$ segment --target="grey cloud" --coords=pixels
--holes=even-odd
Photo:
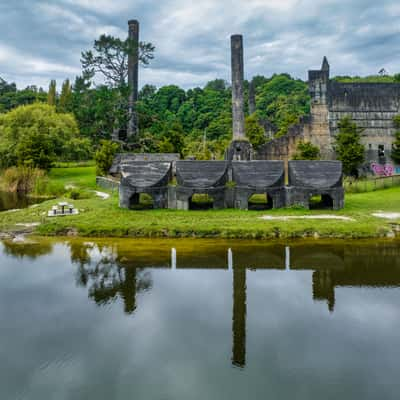
[[[287,72],[304,79],[308,69],[319,65],[324,54],[329,57],[333,74],[375,74],[382,66],[392,73],[400,71],[400,62],[395,56],[395,48],[400,30],[398,20],[400,9],[396,0],[382,0],[378,7],[373,0],[275,0],[268,1],[256,0],[191,1],[177,0],[158,1],[152,0],[125,0],[117,1],[99,0],[95,3],[89,0],[22,0],[17,3],[11,0],[3,0],[0,5],[0,75],[22,86],[29,84],[47,85],[50,79],[74,78],[80,69],[80,51],[90,48],[93,40],[103,32],[121,36],[125,34],[129,18],[138,18],[141,23],[141,39],[156,44],[156,58],[150,67],[141,72],[141,84],[150,83],[160,85],[173,83],[187,87],[205,84],[207,80],[217,77],[230,80],[229,36],[233,33],[243,33],[245,40],[246,78],[258,74],[269,75],[275,72]]]

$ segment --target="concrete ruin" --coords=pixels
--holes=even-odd
[[[168,185],[171,179],[171,163],[165,162],[155,162],[137,161],[129,164],[122,165],[120,169],[121,177],[119,192],[120,199],[119,202],[121,208],[133,208],[140,205],[140,194],[146,194],[152,198],[153,202],[153,208],[168,208]]]
[[[225,186],[228,180],[228,176],[227,171],[228,163],[224,161],[178,161],[176,164],[176,179],[177,183],[176,192],[176,209],[188,210],[193,208],[193,195],[199,194],[209,196],[212,200],[212,207],[215,209],[221,209],[226,207],[225,194]]]
[[[138,118],[136,110],[136,105],[138,98],[138,85],[139,63],[139,22],[136,20],[129,20],[128,23],[129,30],[128,31],[128,36],[130,40],[134,43],[135,47],[133,52],[129,54],[128,59],[128,84],[130,89],[129,100],[129,117],[127,131],[127,139],[138,135]]]
[[[311,98],[311,115],[302,118],[299,124],[290,127],[287,134],[279,138],[272,140],[260,148],[255,156],[256,159],[281,160],[288,162],[297,151],[297,146],[300,141],[310,142],[320,148],[322,159],[327,160],[335,160],[335,153],[333,147],[334,139],[338,132],[338,124],[341,119],[348,117],[364,130],[361,135],[361,142],[366,148],[366,165],[373,162],[384,164],[390,161],[390,155],[395,136],[395,129],[393,118],[400,113],[400,84],[394,83],[343,83],[330,79],[330,68],[327,58],[324,57],[321,69],[309,71],[308,85]]]
[[[334,210],[338,210],[344,207],[344,192],[342,178],[342,163],[338,161],[289,161],[289,183],[285,190],[286,198],[286,206],[291,206],[298,205],[306,208],[310,208],[310,201],[313,196],[321,196],[320,207],[330,208]]]
[[[241,35],[232,35],[231,40],[232,72],[232,98],[233,132],[232,141],[226,152],[225,161],[213,161],[179,160],[179,155],[173,154],[144,155],[130,154],[117,154],[110,171],[111,175],[121,178],[119,189],[120,195],[120,206],[126,208],[135,208],[140,201],[140,194],[146,194],[153,198],[153,208],[168,208],[184,210],[196,209],[195,196],[201,195],[206,199],[207,207],[215,209],[229,208],[248,209],[252,195],[265,195],[266,201],[265,208],[279,208],[287,206],[299,205],[309,208],[311,196],[321,195],[321,206],[336,209],[343,207],[344,201],[344,193],[342,185],[342,163],[333,161],[291,161],[288,166],[289,186],[285,185],[285,161],[289,160],[291,147],[295,145],[298,139],[304,137],[304,132],[316,133],[321,146],[330,143],[330,135],[323,135],[326,120],[321,117],[315,124],[313,129],[306,130],[306,124],[291,128],[289,134],[277,141],[273,141],[258,154],[259,158],[270,158],[270,160],[253,160],[253,149],[245,134],[244,124],[243,63],[243,39]],[[326,90],[328,86],[329,66],[326,60],[321,71],[312,73],[315,103],[313,110],[321,110],[327,107],[328,98]],[[282,148],[286,150],[286,160],[281,160]],[[274,157],[281,161],[273,161]]]
[[[284,163],[280,161],[254,161],[246,162],[234,161],[232,164],[232,179],[235,184],[235,190],[234,200],[235,208],[244,209],[248,209],[251,196],[255,194],[262,194],[266,196],[267,204],[267,208],[280,208],[285,206],[285,178]]]
[[[289,161],[289,184],[285,186],[285,170],[283,161],[196,161],[186,160],[173,162],[163,161],[133,161],[120,166],[121,181],[119,188],[121,208],[138,208],[141,194],[145,193],[153,198],[153,208],[166,208],[184,210],[190,210],[199,208],[193,199],[196,194],[209,197],[209,207],[214,209],[233,208],[245,210],[249,209],[249,200],[254,195],[265,195],[267,200],[263,209],[288,207],[296,205],[310,208],[310,199],[314,196],[321,196],[320,208],[339,209],[344,206],[344,192],[342,184],[342,164],[337,161]]]
[[[233,160],[243,161],[252,159],[253,153],[252,147],[245,134],[244,98],[244,66],[243,43],[243,39],[242,35],[231,35],[231,63],[232,85],[232,127],[233,139],[228,149],[227,149],[225,158],[230,161]]]

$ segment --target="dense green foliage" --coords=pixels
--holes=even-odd
[[[395,139],[393,143],[391,154],[391,158],[392,158],[394,162],[400,164],[400,115],[399,115],[394,118],[394,123],[397,130],[395,134]]]
[[[358,176],[358,169],[364,161],[364,155],[365,151],[364,147],[360,142],[360,136],[363,130],[356,125],[348,116],[339,122],[339,132],[335,139],[335,151],[336,151],[338,160],[342,161],[343,165],[343,172],[347,175],[354,176]]]
[[[257,115],[262,118],[266,119],[278,128],[277,137],[281,136],[287,133],[288,127],[299,122],[300,118],[310,112],[310,98],[308,92],[308,87],[306,83],[300,80],[292,79],[289,74],[273,75],[270,79],[266,79],[260,86],[256,87],[256,101]]]
[[[119,148],[119,144],[106,140],[100,142],[101,145],[95,154],[96,170],[97,175],[108,175],[108,172],[112,165],[115,155]]]
[[[86,159],[90,156],[91,148],[90,141],[79,136],[79,130],[75,118],[72,114],[57,113],[55,108],[49,105],[36,103],[31,105],[18,107],[6,114],[0,114],[0,167],[8,167],[17,165],[48,170],[55,160],[73,160]]]
[[[380,75],[372,75],[364,77],[356,76],[337,76],[333,78],[335,80],[339,82],[346,83],[400,83],[400,72],[399,74],[391,75],[382,74]]]
[[[263,127],[259,124],[259,120],[254,113],[246,118],[245,123],[245,132],[248,139],[252,145],[256,151],[261,145],[265,144],[267,140]]]
[[[320,151],[319,147],[316,146],[309,142],[305,142],[301,141],[297,146],[297,150],[296,153],[293,158],[295,160],[316,160],[320,159]]]

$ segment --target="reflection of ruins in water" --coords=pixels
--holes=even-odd
[[[99,305],[105,304],[119,297],[123,299],[125,312],[131,314],[136,308],[136,294],[141,291],[151,290],[152,280],[149,270],[159,268],[193,269],[222,269],[233,275],[232,354],[232,365],[244,368],[246,363],[246,327],[247,299],[246,270],[280,270],[284,273],[306,270],[312,271],[312,296],[315,301],[326,301],[330,311],[334,312],[335,302],[335,287],[400,287],[400,249],[396,244],[362,245],[295,245],[289,248],[279,245],[268,246],[262,245],[254,245],[233,247],[232,253],[221,246],[210,247],[203,249],[195,247],[171,252],[166,250],[154,252],[150,250],[139,252],[131,251],[127,253],[123,248],[91,245],[75,245],[70,243],[72,261],[79,265],[77,273],[77,283],[89,287],[89,296]],[[97,252],[97,260],[91,260],[92,251]]]

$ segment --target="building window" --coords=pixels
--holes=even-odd
[[[385,150],[384,145],[378,145],[378,157],[384,157],[385,155]]]
[[[372,144],[367,145],[369,146],[369,150],[372,150]]]

